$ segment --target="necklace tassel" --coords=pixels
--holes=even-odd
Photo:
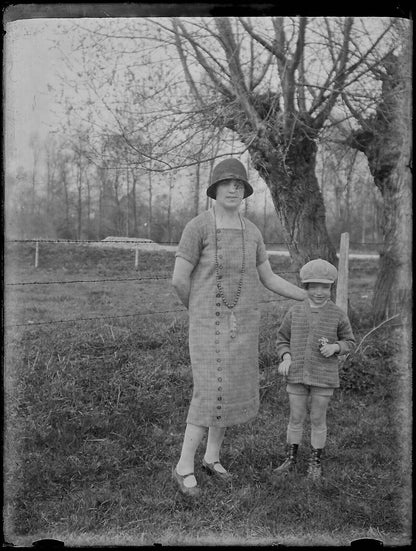
[[[237,323],[235,315],[233,311],[232,311],[230,315],[230,336],[231,338],[235,338],[237,334]]]

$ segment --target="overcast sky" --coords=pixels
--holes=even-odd
[[[5,83],[5,148],[7,168],[11,169],[16,165],[30,163],[29,141],[32,134],[36,133],[41,137],[45,137],[49,130],[55,128],[60,117],[60,107],[48,86],[56,83],[55,73],[58,64],[62,65],[59,52],[52,45],[58,36],[61,40],[65,37],[58,30],[58,25],[66,24],[64,20],[54,19],[32,19],[11,22],[6,24],[4,77]]]

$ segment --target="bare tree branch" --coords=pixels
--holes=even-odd
[[[244,28],[251,37],[253,38],[268,51],[272,54],[283,63],[286,63],[286,59],[281,50],[279,50],[276,43],[271,44],[264,39],[260,34],[256,32],[250,24],[242,18],[238,18]]]
[[[307,25],[307,18],[303,16],[300,20],[298,35],[295,53],[294,53],[292,61],[290,64],[289,73],[293,75],[298,67],[303,55],[305,43],[305,33]]]
[[[244,80],[244,76],[242,72],[239,57],[239,49],[235,42],[230,23],[228,18],[215,18],[215,20],[221,41],[225,52],[229,67],[231,79],[238,98],[253,128],[257,130],[261,127],[260,119],[252,103],[248,97],[248,91]]]
[[[219,78],[202,53],[203,49],[190,35],[183,24],[179,23],[180,28],[183,35],[192,47],[194,51],[196,58],[198,62],[203,68],[208,76],[212,81],[214,85],[225,97],[232,98],[234,95],[231,90],[224,85],[223,81]]]
[[[343,43],[338,56],[337,63],[338,68],[334,80],[334,89],[328,98],[325,106],[316,117],[313,124],[315,128],[321,128],[332,109],[342,89],[346,79],[346,66],[349,54],[349,46],[351,30],[353,22],[353,18],[349,17],[345,21],[343,35]]]
[[[182,41],[180,40],[178,24],[176,18],[172,19],[172,24],[174,32],[174,36],[176,48],[178,52],[184,72],[186,81],[188,85],[195,97],[198,103],[202,104],[202,99],[200,95],[197,87],[193,79],[189,70],[184,51],[182,45]]]

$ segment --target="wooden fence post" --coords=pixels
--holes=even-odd
[[[40,242],[36,241],[35,250],[35,268],[38,268],[39,256],[39,243]]]
[[[348,312],[348,277],[349,245],[349,233],[343,233],[341,236],[338,269],[338,276],[336,294],[336,304],[346,312]]]
[[[137,272],[138,268],[139,252],[139,248],[140,247],[136,246],[135,251],[135,269]]]

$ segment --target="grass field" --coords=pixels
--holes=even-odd
[[[169,284],[175,256],[170,252],[140,253],[140,271],[135,271],[132,251],[96,249],[79,245],[41,245],[39,269],[33,268],[34,246],[16,245],[6,251],[5,341],[4,522],[5,540],[21,546],[42,538],[60,539],[70,546],[83,545],[222,544],[349,545],[353,539],[368,537],[382,540],[385,545],[409,545],[411,536],[410,375],[401,361],[402,330],[384,326],[372,334],[342,367],[342,387],[331,403],[328,418],[328,441],[324,458],[325,477],[322,484],[312,486],[305,478],[309,430],[300,454],[300,476],[276,486],[270,484],[270,472],[283,458],[288,409],[283,383],[276,373],[275,330],[290,303],[264,291],[260,346],[261,410],[254,422],[229,428],[223,449],[222,462],[236,475],[232,487],[219,487],[199,470],[195,471],[203,489],[203,498],[194,505],[178,494],[170,479],[171,468],[178,458],[192,386],[187,340],[187,315]],[[377,263],[371,260],[353,260],[350,265],[351,315],[358,342],[370,329],[369,310]],[[294,281],[288,258],[271,257],[273,270]],[[9,285],[36,281],[38,285]],[[203,445],[196,459],[201,462]]]

